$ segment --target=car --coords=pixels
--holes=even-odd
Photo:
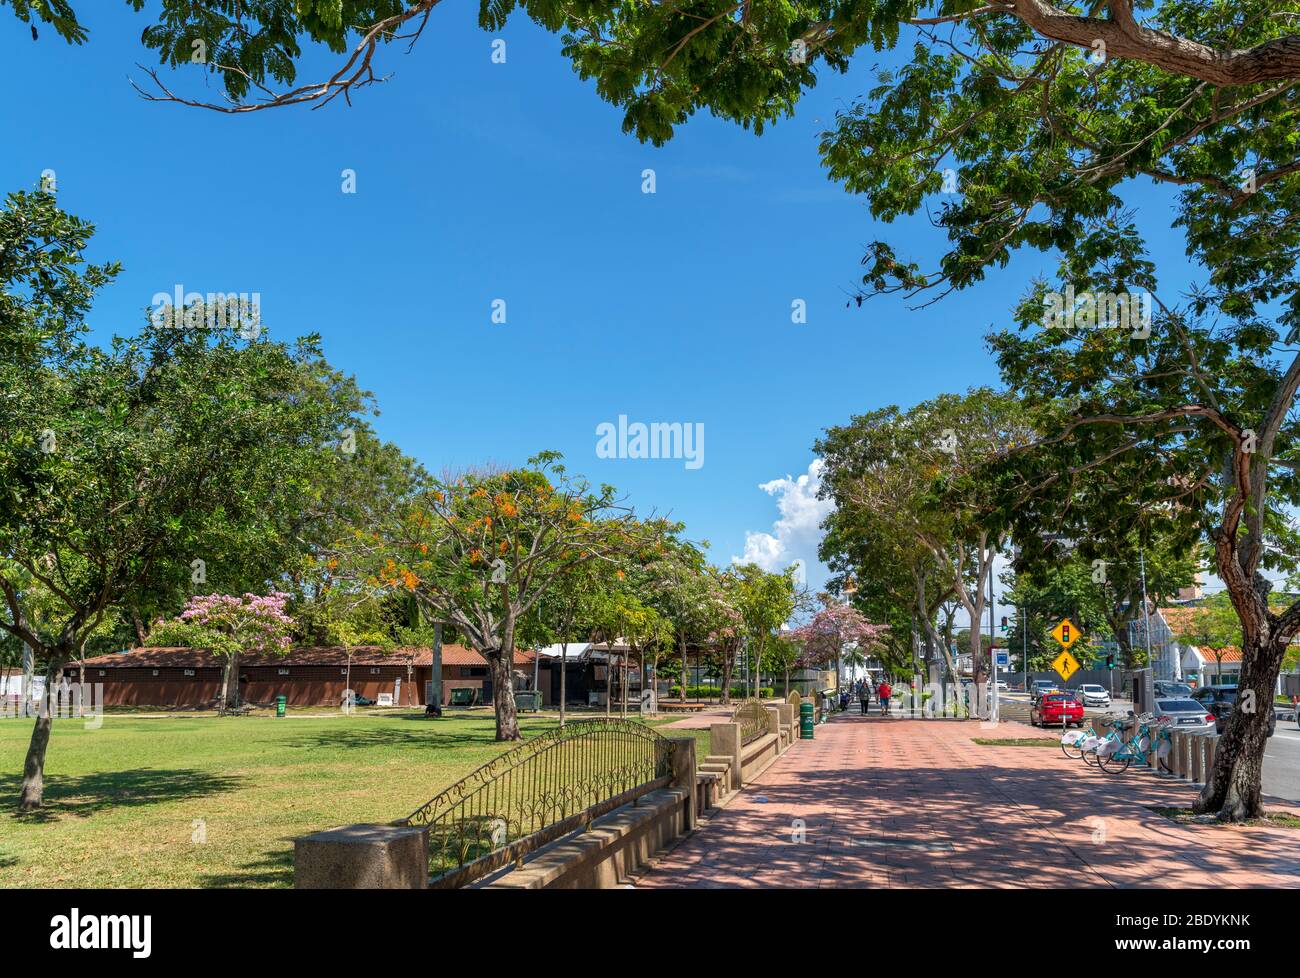
[[[1085,707],[1089,706],[1110,707],[1111,699],[1108,689],[1098,684],[1085,684],[1078,687],[1077,694],[1081,702]]]
[[[1032,685],[1031,690],[1031,699],[1036,703],[1046,694],[1061,691],[1057,685],[1048,680],[1035,680]]]
[[[1174,728],[1195,733],[1208,732],[1216,729],[1216,715],[1211,713],[1198,701],[1190,698],[1158,698],[1155,703],[1155,714],[1158,721],[1171,723]]]
[[[1179,698],[1187,698],[1191,696],[1193,691],[1191,686],[1184,683],[1172,681],[1155,681],[1153,693],[1158,697]]]
[[[1007,683],[1001,679],[996,682],[996,688],[1000,691],[1009,691],[1009,687]],[[985,682],[986,688],[991,688],[992,684],[992,679]]]
[[[1190,697],[1215,717],[1215,731],[1219,734],[1223,733],[1228,719],[1236,707],[1238,695],[1238,687],[1234,685],[1211,685],[1195,690]],[[1260,703],[1258,708],[1269,710],[1269,721],[1268,736],[1273,737],[1276,727],[1276,715],[1271,702]]]
[[[1030,720],[1032,726],[1051,726],[1074,725],[1082,726],[1084,719],[1084,709],[1082,704],[1069,693],[1056,691],[1046,694],[1031,707]]]

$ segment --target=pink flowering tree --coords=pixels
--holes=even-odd
[[[803,653],[800,658],[801,668],[834,664],[837,687],[840,683],[840,665],[846,648],[854,648],[865,653],[882,643],[889,626],[872,624],[854,607],[827,594],[819,595],[823,606],[808,623],[795,630],[792,636],[803,644]]]
[[[247,593],[240,597],[218,594],[191,597],[182,612],[174,619],[157,623],[149,636],[150,646],[184,646],[203,649],[225,659],[222,682],[221,709],[225,712],[239,707],[238,665],[241,654],[283,654],[288,651],[295,622],[284,610],[288,595],[279,591],[263,596]]]

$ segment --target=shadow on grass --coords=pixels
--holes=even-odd
[[[365,721],[349,722],[288,741],[284,746],[297,749],[387,748],[428,750],[499,745],[507,749],[550,729],[552,724],[542,725],[521,721],[523,740],[512,742],[496,741],[494,725],[490,722],[472,727],[440,725],[438,721],[424,722],[421,715],[421,722],[410,726],[366,726]]]
[[[291,839],[285,839],[288,848],[265,851],[260,858],[223,872],[203,877],[199,885],[204,888],[293,887],[293,844]]]
[[[16,811],[22,779],[20,775],[0,775],[0,811],[11,810],[15,819],[27,822],[47,822],[67,815],[88,816],[106,809],[141,806],[203,797],[243,787],[244,779],[189,769],[135,769],[126,771],[100,772],[78,776],[55,776],[47,778],[44,795],[45,807],[33,812],[21,813]]]

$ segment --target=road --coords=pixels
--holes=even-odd
[[[1300,803],[1300,731],[1293,720],[1278,719],[1275,735],[1268,740],[1263,767],[1263,790],[1265,794],[1289,801]]]
[[[1263,767],[1263,790],[1265,795],[1300,804],[1300,732],[1294,720],[1278,718],[1275,735],[1268,742]],[[1028,701],[1027,695],[1022,693],[1002,693],[1004,708],[1001,712],[1005,719],[1026,719],[1020,715]],[[1088,710],[1089,715],[1131,709],[1131,702],[1116,699],[1110,710]]]

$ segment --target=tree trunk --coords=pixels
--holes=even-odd
[[[50,694],[61,683],[65,658],[61,655],[52,659],[46,673],[45,696],[45,706],[37,709],[37,716],[24,765],[23,776],[18,807],[20,811],[33,811],[43,806],[44,766],[52,726],[53,710],[49,708]],[[25,689],[25,693],[30,696],[30,689]]]
[[[787,668],[784,672],[784,692],[783,694],[784,698],[788,700],[790,691],[790,679],[789,681],[790,670]]]
[[[681,695],[680,700],[684,705],[687,701],[687,684],[688,680],[687,663],[687,643],[683,636],[680,640],[681,660],[682,669],[681,674]]]
[[[233,711],[239,707],[239,671],[238,667],[239,657],[237,653],[228,657],[223,677],[221,708],[221,712]]]
[[[130,615],[138,646],[145,646],[148,636],[148,630],[139,615],[138,610],[133,604],[130,609]]]
[[[559,703],[559,724],[562,729],[565,725],[566,715],[566,690],[567,668],[567,642],[561,644],[562,650],[561,659],[561,663]]]
[[[1223,821],[1238,822],[1263,815],[1262,790],[1262,761],[1267,741],[1277,675],[1288,644],[1285,640],[1251,645],[1249,639],[1244,649],[1236,706],[1217,745],[1213,772],[1195,805],[1195,812],[1203,814],[1215,813]],[[1247,691],[1254,692],[1254,709],[1245,709]]]
[[[512,741],[521,739],[515,705],[513,683],[512,662],[508,660],[502,650],[485,650],[482,654],[487,661],[493,682],[494,705],[496,722],[496,741]]]
[[[730,686],[734,664],[735,654],[735,648],[726,648],[724,652],[722,671],[722,683],[720,691],[720,700],[722,705],[728,705],[730,701]]]

